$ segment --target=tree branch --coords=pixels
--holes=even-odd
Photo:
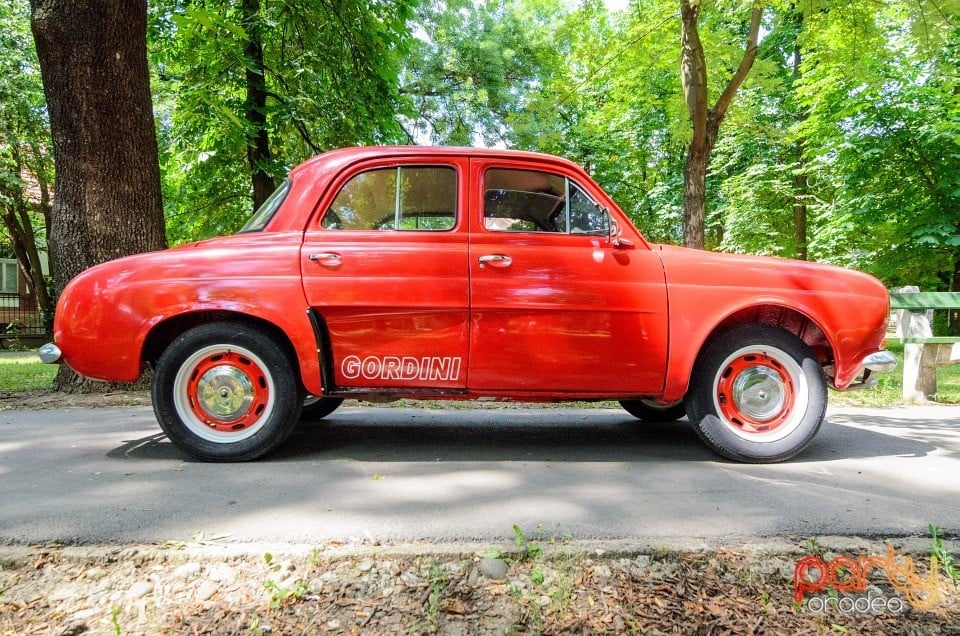
[[[743,57],[737,70],[711,110],[711,118],[719,122],[723,119],[736,93],[744,81],[752,66],[758,53],[758,44],[759,30],[763,9],[759,4],[755,4],[751,12],[750,25]]]

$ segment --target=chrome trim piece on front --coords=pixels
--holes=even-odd
[[[58,364],[61,360],[62,354],[59,348],[53,343],[46,343],[39,348],[38,355],[42,363],[49,364]]]
[[[897,365],[897,359],[895,355],[888,351],[879,351],[865,357],[861,362],[862,367],[874,372],[891,372]]]

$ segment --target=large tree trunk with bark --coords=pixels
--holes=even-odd
[[[693,130],[684,170],[684,207],[683,234],[684,246],[700,249],[705,248],[706,190],[706,178],[709,161],[719,133],[720,126],[735,95],[745,79],[756,57],[762,8],[755,4],[751,11],[750,22],[744,53],[738,68],[713,106],[708,107],[707,71],[703,47],[699,34],[698,24],[703,0],[680,0],[681,26],[681,78],[685,99]]]
[[[266,106],[267,92],[262,40],[263,22],[260,16],[260,0],[242,0],[242,22],[248,38],[244,47],[244,55],[246,62],[245,80],[246,86],[245,117],[249,125],[249,131],[247,141],[247,157],[251,172],[253,191],[253,209],[257,210],[273,192],[276,185],[266,168],[271,159],[268,131],[266,125]]]
[[[78,273],[96,264],[125,255],[164,248],[166,244],[157,145],[149,83],[146,49],[147,0],[31,0],[31,19],[51,125],[56,176],[50,233],[52,275],[58,292]],[[96,389],[63,366],[53,386],[58,390]]]

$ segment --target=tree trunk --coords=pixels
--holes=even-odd
[[[706,183],[706,176],[711,150],[703,146],[694,148],[692,144],[688,152],[683,174],[684,182],[683,246],[699,249],[704,249],[705,245]]]
[[[251,172],[253,191],[253,209],[258,209],[274,190],[276,185],[266,168],[271,160],[266,118],[266,102],[267,94],[262,41],[263,24],[260,15],[260,0],[242,0],[242,23],[248,37],[244,47],[244,56],[246,63],[245,79],[246,85],[245,116],[249,125],[249,132],[247,136],[247,157]]]
[[[793,188],[794,192],[793,203],[794,237],[794,258],[800,260],[808,260],[808,208],[806,201],[809,190],[806,174],[798,173],[793,177]],[[802,151],[798,150],[799,162],[803,166]]]
[[[738,68],[712,108],[708,109],[707,72],[703,46],[699,35],[698,24],[703,0],[681,0],[680,6],[681,20],[681,81],[693,131],[684,169],[684,208],[683,231],[684,246],[704,250],[706,207],[706,178],[710,157],[719,133],[720,126],[733,99],[746,77],[756,57],[762,8],[756,4],[751,11],[749,31],[743,57]]]
[[[808,260],[808,209],[807,202],[809,194],[809,184],[805,170],[806,169],[804,156],[805,152],[803,139],[799,139],[794,145],[794,149],[797,165],[793,179],[793,202],[794,232],[794,258],[801,260]],[[799,45],[795,40],[793,60],[793,80],[795,85],[800,81],[802,56]],[[797,35],[802,29],[803,14],[794,8],[797,22]],[[807,118],[805,110],[801,109],[798,115],[798,122],[803,123]]]
[[[146,53],[146,0],[31,0],[31,26],[36,44],[51,128],[56,176],[50,233],[52,275],[58,294],[72,277],[93,265],[125,255],[164,248],[166,243],[157,148]],[[54,384],[54,389],[73,390],[107,386],[80,381],[64,364]]]
[[[48,148],[41,144],[30,144],[30,156],[33,162],[28,164],[37,181],[40,191],[39,211],[44,221],[44,236],[49,238],[52,209],[49,178],[50,170]],[[50,248],[48,243],[48,254]]]
[[[711,150],[707,143],[707,84],[706,65],[702,42],[699,36],[698,24],[701,8],[700,0],[681,0],[681,77],[687,109],[692,123],[693,133],[684,168],[684,195],[683,246],[704,249],[704,238],[706,203],[706,176]]]

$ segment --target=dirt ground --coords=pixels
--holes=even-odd
[[[5,391],[0,392],[0,410],[41,410],[79,408],[93,408],[119,406],[151,406],[151,399],[149,391],[113,391],[102,393],[75,393],[71,394],[52,391],[48,389],[37,389],[17,392]]]
[[[345,546],[333,544],[313,548],[231,545],[216,537],[196,537],[190,542],[124,547],[0,547],[0,632],[3,636],[107,634],[694,634],[718,636],[724,634],[960,634],[960,596],[951,581],[939,577],[939,595],[931,609],[920,611],[911,607],[880,573],[872,574],[866,592],[850,594],[816,596],[826,607],[793,603],[793,576],[797,559],[818,549],[810,540],[788,550],[714,550],[702,552],[603,550],[561,542],[526,542],[507,548],[464,551],[462,546]],[[856,598],[876,599],[873,612],[852,610]],[[930,558],[916,554],[919,573]],[[860,549],[882,551],[882,544]],[[835,601],[849,597],[845,607]]]
[[[129,406],[150,406],[152,402],[149,390],[115,390],[102,393],[68,393],[58,392],[47,389],[37,389],[17,392],[0,391],[0,410],[43,410],[77,408],[91,408]],[[380,407],[389,406],[403,407],[408,406],[432,409],[518,409],[531,407],[542,408],[556,408],[574,406],[582,407],[589,406],[620,408],[616,402],[537,403],[464,401],[448,400],[410,400],[402,399],[389,402],[368,403],[355,400],[347,400],[344,406],[353,406],[366,404]]]

